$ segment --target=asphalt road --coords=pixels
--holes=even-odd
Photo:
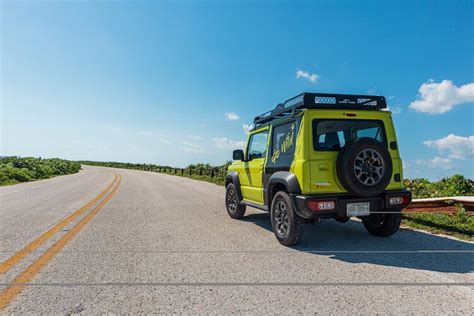
[[[224,205],[224,188],[209,183],[155,173],[116,169],[85,167],[79,174],[0,188],[0,301],[1,313],[60,313],[179,313],[183,312],[220,313],[376,313],[471,314],[474,309],[474,244],[406,229],[385,240],[370,236],[359,222],[353,221],[343,225],[329,219],[317,225],[306,225],[302,243],[294,249],[279,245],[271,231],[268,214],[248,207],[244,220],[234,221],[227,215]]]

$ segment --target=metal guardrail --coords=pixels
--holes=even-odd
[[[453,214],[458,212],[458,207],[457,205],[461,204],[468,213],[474,214],[474,196],[457,196],[453,197],[429,198],[417,199],[413,199],[411,204],[403,212],[425,212],[448,213]]]

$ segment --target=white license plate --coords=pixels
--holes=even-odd
[[[360,216],[369,215],[370,213],[370,202],[363,202],[359,203],[348,203],[347,206],[347,215],[348,217],[353,216]]]

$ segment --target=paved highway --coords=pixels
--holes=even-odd
[[[61,313],[133,313],[137,312],[166,313],[174,312],[261,313],[408,313],[439,314],[443,313],[468,314],[474,310],[474,244],[404,229],[389,239],[380,239],[369,235],[358,221],[341,224],[334,221],[325,221],[318,225],[307,225],[302,242],[296,249],[279,245],[271,232],[268,214],[250,208],[242,221],[231,220],[224,209],[224,187],[184,178],[148,172],[91,167],[86,167],[78,174],[0,188],[0,313]]]

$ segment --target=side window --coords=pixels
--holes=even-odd
[[[251,136],[248,147],[247,160],[250,160],[260,158],[265,158],[266,154],[266,150],[268,135],[268,131],[265,131],[258,133]]]
[[[292,163],[295,151],[296,143],[296,138],[298,133],[299,121],[296,121],[273,127],[272,140],[272,146],[271,159],[268,163],[273,166],[285,167],[289,167]]]

